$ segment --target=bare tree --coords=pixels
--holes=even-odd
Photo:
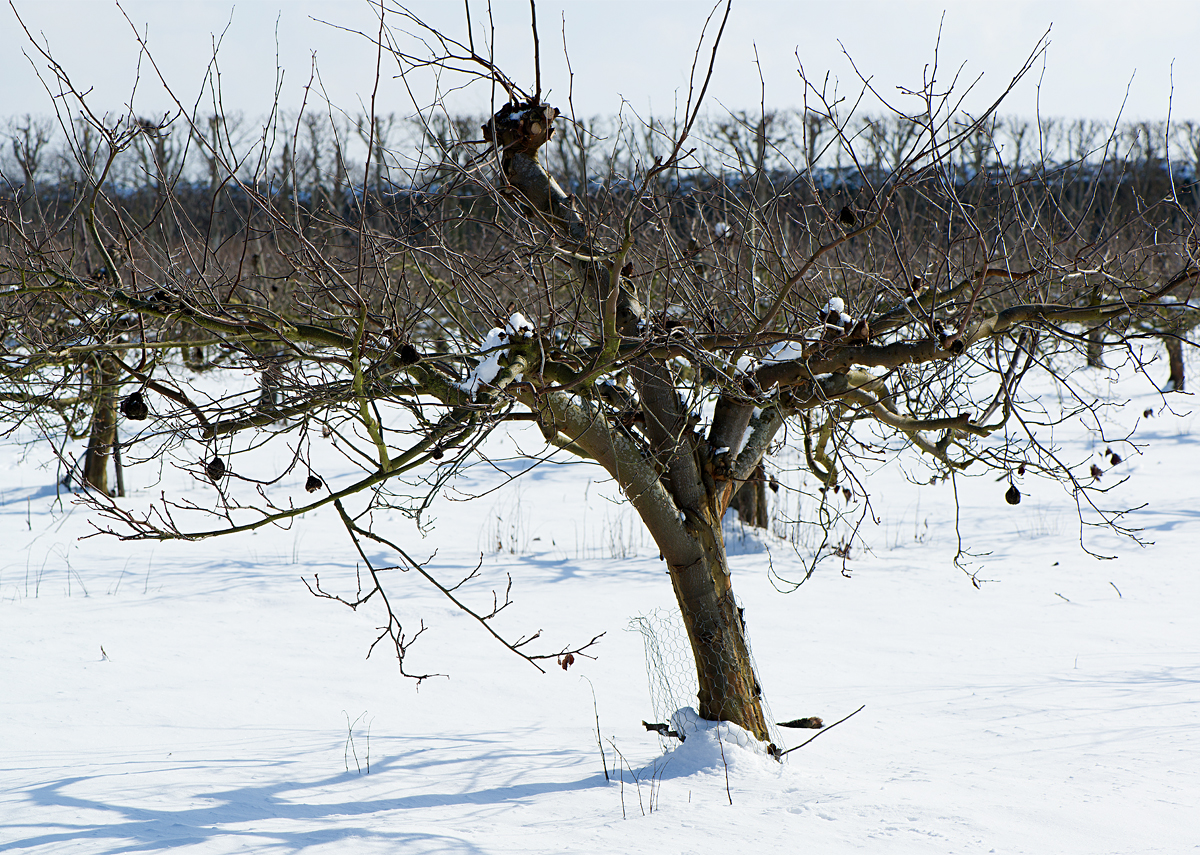
[[[1128,344],[1134,322],[1185,314],[1200,270],[1186,248],[1191,222],[1173,198],[1145,198],[1132,216],[1098,215],[1095,202],[1066,207],[1061,169],[1017,176],[997,153],[994,109],[966,117],[933,66],[917,99],[860,135],[861,121],[819,86],[808,86],[803,144],[778,181],[770,175],[771,114],[738,117],[706,144],[727,147],[706,171],[694,152],[704,98],[729,9],[712,18],[681,116],[650,126],[620,175],[587,178],[588,152],[558,152],[571,192],[549,171],[543,153],[561,127],[559,110],[542,99],[542,80],[523,88],[474,47],[401,12],[399,25],[423,31],[433,54],[411,54],[393,39],[370,37],[381,63],[465,75],[499,91],[503,100],[481,128],[447,120],[443,101],[424,108],[411,150],[394,150],[399,126],[370,110],[357,125],[367,157],[341,229],[296,218],[295,141],[273,156],[263,133],[257,156],[213,144],[205,118],[179,110],[192,138],[247,207],[245,225],[217,248],[182,221],[171,258],[154,251],[94,166],[83,167],[87,232],[104,265],[101,277],[82,271],[66,230],[54,241],[31,242],[21,220],[4,216],[0,306],[14,334],[3,397],[16,420],[63,404],[84,363],[110,394],[129,383],[120,408],[130,423],[149,419],[169,450],[214,490],[209,506],[168,495],[143,512],[96,491],[86,494],[99,528],[126,539],[201,539],[281,524],[324,507],[337,514],[370,576],[365,589],[346,597],[312,584],[313,592],[355,606],[380,602],[387,616],[383,634],[401,662],[420,631],[407,631],[365,544],[385,547],[531,664],[583,655],[597,639],[534,653],[536,636],[506,639],[492,625],[510,601],[507,591],[480,608],[371,524],[375,510],[397,507],[419,519],[442,483],[484,453],[483,439],[502,423],[538,430],[545,444],[538,458],[577,457],[603,468],[636,510],[662,554],[695,656],[702,717],[733,721],[765,740],[769,731],[725,552],[722,519],[741,485],[765,478],[772,448],[795,447],[820,486],[813,499],[827,509],[839,495],[866,495],[860,455],[916,452],[941,479],[974,472],[1055,477],[1103,523],[1123,531],[1120,513],[1102,506],[1095,487],[1026,426],[1032,406],[1021,383],[1034,370],[1054,372],[1101,328]],[[312,432],[330,435],[360,471],[355,482],[331,492],[314,473],[309,501],[296,505],[272,485],[240,476],[231,436],[292,443],[292,466],[302,466]],[[166,354],[199,340],[263,375],[261,387],[205,400]],[[96,115],[61,66],[45,58],[102,149],[119,153],[139,139]],[[264,244],[290,290],[287,302],[269,299],[267,265],[245,263]],[[776,578],[780,586],[799,586],[823,558],[846,560],[850,543],[825,540],[798,578]],[[344,128],[330,127],[335,175],[343,168]],[[279,195],[267,169],[279,156],[289,191]],[[818,169],[825,150],[840,168]]]
[[[10,122],[8,134],[13,158],[20,170],[22,182],[21,188],[22,210],[24,215],[29,215],[31,208],[36,207],[38,177],[42,169],[47,146],[50,141],[53,128],[52,123],[46,118],[35,118],[27,113],[22,119]]]

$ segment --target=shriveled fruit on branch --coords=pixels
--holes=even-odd
[[[402,365],[406,366],[416,364],[420,359],[420,355],[416,348],[411,343],[407,343],[402,344],[399,350],[399,360]]]
[[[320,490],[324,486],[322,481],[318,476],[310,474],[307,479],[305,485],[306,492],[312,493]]]
[[[215,456],[205,464],[205,472],[209,479],[215,482],[224,477],[226,473],[226,466],[223,460],[219,456]]]
[[[141,390],[132,393],[124,398],[120,406],[121,413],[128,419],[132,421],[140,421],[148,419],[149,411]]]
[[[1010,486],[1005,495],[1005,498],[1008,504],[1015,505],[1020,504],[1021,498],[1021,494],[1014,484]]]
[[[569,667],[575,663],[575,659],[572,653],[567,653],[566,655],[559,658],[558,663],[565,672]]]

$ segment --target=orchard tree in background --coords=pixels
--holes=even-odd
[[[696,662],[701,717],[738,723],[764,741],[769,736],[724,545],[722,521],[731,502],[762,523],[768,482],[776,489],[802,489],[773,468],[772,450],[794,448],[815,480],[814,516],[827,535],[795,578],[775,577],[779,587],[798,586],[824,558],[846,560],[852,541],[830,535],[851,499],[870,496],[859,462],[914,450],[938,479],[985,473],[1013,483],[1025,474],[1059,479],[1094,520],[1122,531],[1121,513],[1096,504],[1097,484],[1035,436],[1026,419],[1042,405],[1021,392],[1024,378],[1047,371],[1069,387],[1068,370],[1100,345],[1136,358],[1139,338],[1180,338],[1191,328],[1197,267],[1193,185],[1128,185],[1099,139],[1072,161],[1050,161],[998,143],[1001,99],[1041,55],[1041,45],[990,108],[971,117],[932,65],[923,86],[871,119],[800,75],[808,107],[801,116],[737,114],[710,124],[701,114],[729,9],[709,20],[682,114],[672,122],[606,124],[565,117],[543,98],[540,71],[525,89],[477,51],[478,21],[458,41],[402,11],[383,13],[372,43],[383,76],[426,73],[494,89],[496,110],[482,122],[457,117],[449,99],[413,104],[408,124],[384,117],[374,98],[359,122],[328,108],[270,120],[259,134],[221,111],[217,77],[206,80],[211,114],[183,105],[165,118],[102,115],[54,57],[43,53],[75,184],[59,181],[55,196],[27,170],[47,145],[31,120],[16,129],[24,182],[5,191],[0,229],[0,300],[5,428],[34,424],[50,439],[89,437],[76,476],[99,529],[130,540],[195,539],[238,534],[332,506],[371,577],[353,598],[312,590],[354,606],[381,602],[402,673],[415,633],[407,633],[369,550],[389,549],[511,649],[534,664],[584,655],[597,640],[534,653],[533,637],[504,638],[493,621],[510,601],[506,593],[482,610],[371,524],[377,511],[396,508],[418,519],[446,481],[484,455],[483,439],[500,424],[524,423],[545,441],[536,459],[578,458],[602,467],[641,517],[667,568]],[[182,496],[120,500],[107,480],[114,448],[131,461],[167,456],[211,486],[207,505]],[[309,466],[312,443],[331,440],[360,474],[334,491]],[[270,442],[291,448],[291,466],[260,482],[239,471],[240,454]],[[307,502],[295,505],[279,482],[293,470],[307,473]],[[217,397],[199,389],[232,388],[249,368],[258,387]],[[430,53],[410,53],[402,29],[421,31]],[[222,371],[230,381],[197,383],[194,378]]]

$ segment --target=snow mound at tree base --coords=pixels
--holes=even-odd
[[[741,778],[779,775],[781,766],[769,753],[767,743],[760,742],[749,732],[736,724],[705,720],[691,707],[683,707],[671,716],[670,727],[685,740],[666,755],[668,771],[666,777],[679,777],[697,773],[715,771],[723,775],[727,767],[730,776]]]

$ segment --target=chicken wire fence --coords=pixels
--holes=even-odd
[[[686,707],[698,708],[698,681],[694,656],[681,616],[677,610],[659,608],[631,619],[628,630],[640,633],[644,644],[648,684],[653,721],[659,723],[670,723],[675,712]],[[759,697],[771,742],[781,749],[785,748],[781,730],[777,725],[765,697]],[[679,743],[674,739],[659,731],[658,738],[663,751],[669,750]],[[759,669],[751,648],[749,634],[742,628],[754,673],[758,675]]]

